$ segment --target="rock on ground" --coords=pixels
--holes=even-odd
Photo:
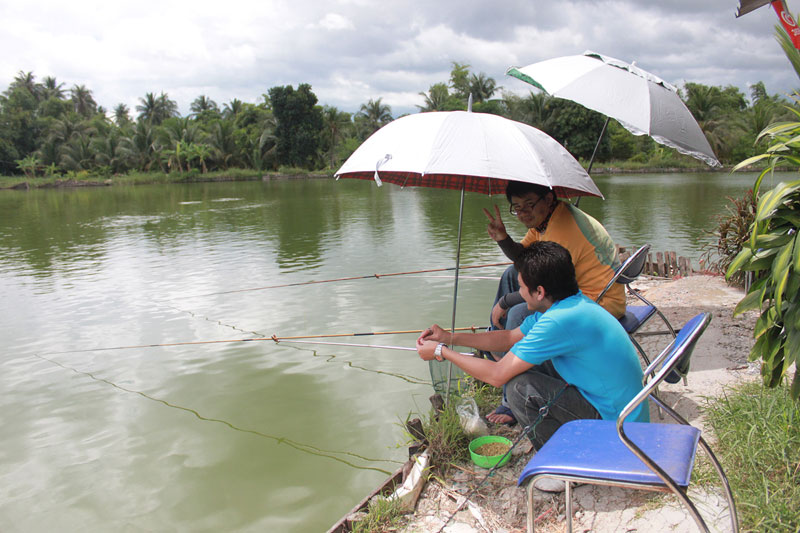
[[[756,316],[752,313],[733,319],[733,309],[743,296],[743,291],[727,286],[723,278],[716,276],[698,275],[673,280],[643,279],[633,285],[663,312],[674,327],[678,328],[698,312],[712,312],[712,321],[695,349],[687,384],[665,384],[660,388],[663,399],[693,424],[703,427],[701,408],[707,398],[721,394],[724,388],[744,379],[758,379],[758,365],[746,362],[753,343],[752,334]],[[461,497],[484,478],[486,471],[471,464],[461,465],[445,486],[431,480],[425,488],[413,516],[402,531],[457,533],[482,532],[521,532],[526,530],[527,507],[525,490],[516,486],[517,477],[533,453],[527,440],[523,440],[507,465],[497,471],[470,500],[471,504],[458,512],[442,531],[442,526],[454,511]],[[675,496],[610,487],[583,485],[573,491],[573,531],[612,532],[652,531],[693,532],[698,528]],[[689,491],[712,530],[730,531],[730,522],[727,507],[718,479],[711,484]],[[565,527],[565,509],[564,494],[551,494],[535,491],[536,531],[563,531]],[[643,336],[638,339],[652,360],[669,342],[670,336]],[[489,432],[514,438],[520,429],[494,426]],[[665,326],[657,316],[645,327],[646,331],[663,330]],[[655,408],[651,407],[651,420],[661,420]],[[704,430],[704,437],[713,443],[713,436]],[[629,303],[634,304],[638,301],[629,296]]]

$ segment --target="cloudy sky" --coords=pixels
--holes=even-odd
[[[229,0],[225,1],[125,0],[0,0],[0,91],[5,89],[19,71],[33,71],[38,80],[50,74],[68,87],[85,83],[99,104],[110,109],[122,101],[133,111],[146,92],[166,92],[186,115],[191,101],[203,93],[221,105],[234,98],[257,103],[271,86],[309,83],[321,102],[353,113],[371,97],[392,105],[393,115],[414,111],[431,84],[447,81],[453,61],[470,64],[472,72],[484,72],[506,90],[524,94],[530,87],[505,75],[505,69],[557,56],[578,54],[588,49],[636,64],[677,86],[689,80],[710,85],[734,85],[748,93],[748,85],[763,80],[769,93],[786,93],[800,84],[772,34],[777,18],[769,5],[736,20],[737,0],[552,0],[405,0]],[[799,0],[788,0],[790,10],[800,8]]]

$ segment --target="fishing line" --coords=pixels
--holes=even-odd
[[[390,459],[379,459],[369,458],[352,452],[323,449],[286,438],[266,434],[256,430],[241,428],[228,421],[205,416],[190,408],[171,403],[165,400],[151,396],[143,392],[125,387],[87,371],[82,371],[53,359],[48,358],[38,354],[33,354],[33,356],[62,368],[87,377],[95,381],[104,383],[122,391],[132,394],[136,394],[148,400],[163,404],[168,407],[188,412],[203,421],[219,423],[239,432],[250,434],[273,441],[279,444],[285,444],[301,452],[334,460],[360,470],[372,470],[388,475],[393,473],[376,467],[368,466],[359,466],[347,460],[332,454],[338,454],[373,463],[386,463],[403,464],[403,462]]]
[[[412,384],[426,384],[428,381],[423,381],[416,377],[399,373],[373,369],[357,365],[351,361],[342,359],[336,362],[342,362],[351,368],[353,368],[367,372],[394,377]],[[266,337],[263,333],[250,330],[246,330],[233,325],[224,323],[220,320],[215,320],[191,311],[182,310],[170,305],[165,306],[180,312],[187,313],[194,317],[205,319],[207,321],[245,333],[249,333],[261,337]],[[320,354],[317,350],[295,346],[287,346],[293,349],[311,352],[314,357],[322,356],[327,357],[326,362],[333,362],[338,356],[334,354]],[[98,349],[75,350],[62,352],[43,352],[46,354],[55,355],[69,353],[80,353],[104,349]],[[392,332],[376,332],[373,334],[388,334]],[[129,347],[117,347],[112,349],[125,349]],[[471,328],[464,328],[474,330],[474,326]],[[411,330],[416,333],[419,330]]]
[[[387,277],[447,271],[472,269],[502,266],[507,266],[511,264],[510,262],[504,262],[500,263],[493,263],[455,267],[450,267],[390,273],[365,275],[321,280],[316,280],[250,288],[230,290],[203,294],[186,296],[185,298],[201,297],[262,290],[318,284],[345,281],[349,281],[365,279],[379,279],[383,277]]]
[[[415,377],[398,373],[381,370],[372,369],[357,365],[348,360],[342,360],[348,367],[380,375],[384,375],[394,377],[413,385],[428,385],[430,380]],[[333,362],[333,360],[337,359],[337,356],[333,354],[320,354],[317,350],[310,348],[306,348],[294,346],[288,346],[286,347],[302,351],[310,351],[316,357],[318,356],[327,357],[326,362]]]

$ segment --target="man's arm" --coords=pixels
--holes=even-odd
[[[443,342],[447,344],[474,348],[485,351],[507,351],[517,342],[523,338],[523,335],[519,328],[511,330],[500,330],[476,333],[460,332],[451,333],[445,330],[436,324],[423,331],[417,342],[432,341],[436,343]]]
[[[501,360],[497,362],[465,355],[443,346],[441,353],[443,358],[451,362],[475,378],[497,387],[503,386],[514,377],[530,369],[533,365],[519,358],[511,352],[507,353]],[[419,338],[417,342],[417,351],[422,359],[428,361],[435,358],[434,351],[439,342]]]
[[[514,241],[510,236],[505,239],[496,241],[499,246],[503,252],[510,260],[515,261],[518,256],[525,248],[521,243]]]

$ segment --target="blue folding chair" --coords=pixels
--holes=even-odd
[[[687,494],[698,442],[713,464],[724,486],[734,533],[738,531],[738,520],[733,495],[726,476],[719,462],[697,429],[653,394],[657,386],[684,358],[689,356],[711,319],[711,313],[702,313],[691,319],[680,331],[676,338],[653,362],[645,371],[645,376],[656,370],[655,378],[647,380],[642,390],[627,404],[616,420],[575,420],[562,425],[528,463],[519,477],[518,486],[530,481],[527,491],[528,507],[528,533],[534,532],[534,480],[539,477],[560,479],[566,482],[566,514],[568,531],[572,532],[572,507],[571,482],[618,486],[652,491],[671,492],[685,505],[701,530],[708,533],[708,527]],[[649,397],[674,418],[677,424],[625,422],[630,413]]]
[[[645,298],[637,291],[631,288],[630,284],[638,278],[643,271],[650,245],[645,244],[627,259],[617,270],[604,289],[596,299],[598,303],[615,283],[623,284],[627,292],[641,301],[645,305],[627,305],[625,315],[619,320],[647,366],[651,362],[645,351],[633,336],[654,316],[658,315],[667,327],[667,331],[662,332],[675,338],[676,332],[664,314],[652,303]],[[675,383],[685,376],[688,371],[688,357],[666,380],[670,383]]]

